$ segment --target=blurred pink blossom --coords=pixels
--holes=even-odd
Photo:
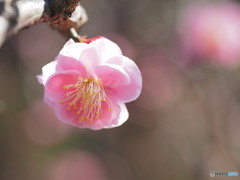
[[[222,3],[218,4],[197,5],[186,8],[181,18],[178,25],[178,29],[183,48],[186,54],[191,58],[205,58],[210,60],[218,64],[226,66],[232,67],[240,63],[240,6],[236,4],[232,3]]]
[[[52,62],[44,66],[42,70],[43,74],[38,77],[40,83],[44,85],[45,91],[44,98],[46,103],[54,109],[57,116],[61,121],[81,128],[88,128],[96,130],[104,128],[110,128],[118,126],[125,122],[128,118],[128,112],[124,103],[135,100],[140,94],[142,86],[142,79],[140,71],[134,62],[128,58],[122,55],[120,48],[116,44],[105,38],[99,38],[89,43],[76,43],[71,40],[68,41],[60,52],[55,61]]]
[[[49,168],[48,178],[46,179],[51,180],[107,180],[106,173],[103,163],[101,163],[100,159],[93,154],[83,151],[69,151],[71,152],[67,152],[59,157],[57,159],[55,163],[51,164],[53,166]]]

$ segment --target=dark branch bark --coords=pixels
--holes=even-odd
[[[87,16],[85,11],[79,3],[80,0],[0,0],[0,47],[8,35],[9,37],[12,33],[16,33],[21,29],[29,27],[36,24],[43,23],[51,24],[55,28],[64,34],[73,26],[76,30],[79,30],[83,24],[87,23]]]
[[[72,15],[69,19],[61,21],[57,24],[51,24],[52,27],[57,30],[66,37],[68,38],[72,37],[68,34],[70,33],[70,29],[73,28],[77,31],[86,23],[88,19],[87,15],[85,11],[82,7],[83,6],[77,6],[75,10],[72,14]]]
[[[39,22],[44,22],[50,24],[56,24],[64,20],[67,20],[72,14],[75,9],[79,3],[80,0],[48,0],[45,7],[43,16],[40,18]]]

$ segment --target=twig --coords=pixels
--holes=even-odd
[[[51,24],[51,25],[55,24],[53,27],[63,33],[67,31],[73,26],[78,31],[87,21],[87,16],[85,10],[79,4],[79,0],[0,0],[0,47],[6,38],[7,37],[12,34],[15,33],[24,28],[26,28],[36,24],[43,23]]]

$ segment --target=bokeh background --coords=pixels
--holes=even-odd
[[[47,25],[37,25],[9,38],[0,49],[0,180],[7,180],[170,180],[199,180],[212,179],[209,175],[210,171],[225,172],[240,172],[240,70],[237,63],[226,67],[224,63],[213,62],[206,57],[198,54],[193,58],[189,58],[183,50],[179,34],[179,25],[181,17],[187,7],[195,3],[205,4],[212,3],[217,7],[219,3],[227,3],[231,2],[233,6],[238,6],[240,2],[234,1],[164,0],[81,0],[82,4],[88,12],[89,21],[81,31],[81,35],[87,35],[91,37],[103,35],[115,42],[122,48],[123,54],[133,59],[140,68],[143,78],[143,88],[141,96],[135,101],[127,104],[130,114],[129,120],[119,128],[95,131],[71,127],[58,121],[50,108],[43,101],[43,87],[36,81],[36,75],[40,74],[42,66],[54,59],[66,41],[63,37]],[[239,179],[240,177],[222,177],[221,179]],[[191,36],[191,31],[187,28],[183,28],[187,33]]]

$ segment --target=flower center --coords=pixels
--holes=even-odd
[[[78,78],[78,80],[75,84],[71,84],[63,86],[63,89],[68,89],[70,90],[66,93],[64,98],[58,103],[63,104],[66,102],[68,103],[68,108],[67,106],[67,110],[74,109],[79,116],[80,118],[79,123],[81,123],[84,121],[88,121],[92,123],[94,119],[99,119],[97,118],[103,117],[102,106],[104,102],[107,103],[108,109],[110,112],[112,109],[112,105],[111,101],[106,94],[106,93],[99,78]]]

